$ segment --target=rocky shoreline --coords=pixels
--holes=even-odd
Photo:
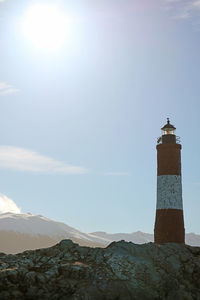
[[[123,300],[168,299],[185,300],[200,299],[200,248],[177,244],[172,244],[156,245],[153,243],[139,245],[123,241],[111,243],[107,248],[96,248],[82,247],[74,243],[70,240],[63,240],[58,244],[49,248],[27,251],[14,255],[7,255],[0,252],[0,299],[40,300],[44,299],[75,300]]]

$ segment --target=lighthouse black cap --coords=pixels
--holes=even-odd
[[[167,124],[162,127],[161,130],[167,130],[168,129],[175,130],[177,129],[173,126],[175,125],[170,124],[170,121],[168,117],[167,120]]]

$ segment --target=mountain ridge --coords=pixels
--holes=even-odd
[[[0,251],[9,254],[13,254],[25,251],[26,250],[32,250],[40,248],[44,248],[52,246],[64,239],[69,239],[82,246],[97,247],[105,247],[113,242],[123,240],[137,244],[143,244],[153,242],[153,234],[145,233],[140,231],[129,233],[116,233],[112,234],[102,231],[98,231],[90,233],[85,233],[70,226],[62,222],[55,221],[40,215],[33,215],[29,213],[24,214],[4,213],[0,215]],[[186,244],[193,246],[200,246],[200,236],[193,233],[186,234]]]
[[[154,235],[149,233],[145,233],[141,231],[134,232],[130,233],[109,233],[102,231],[95,231],[97,232],[92,232],[91,235],[93,235],[98,236],[107,240],[109,240],[109,242],[124,240],[128,242],[132,242],[137,244],[141,244],[145,243],[154,242]],[[200,235],[198,235],[194,233],[186,233],[185,238],[185,242],[187,245],[194,246],[200,246]]]

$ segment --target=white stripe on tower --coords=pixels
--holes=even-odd
[[[179,175],[159,175],[161,176],[157,176],[157,204],[156,209],[183,209],[182,198],[182,189],[181,176]]]

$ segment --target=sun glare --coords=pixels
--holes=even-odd
[[[32,42],[35,47],[48,50],[55,50],[61,47],[64,43],[67,37],[68,29],[68,24],[66,16],[61,12],[57,6],[51,5],[43,5],[37,4],[39,5],[32,6],[26,13],[23,22],[23,30],[28,39]]]

